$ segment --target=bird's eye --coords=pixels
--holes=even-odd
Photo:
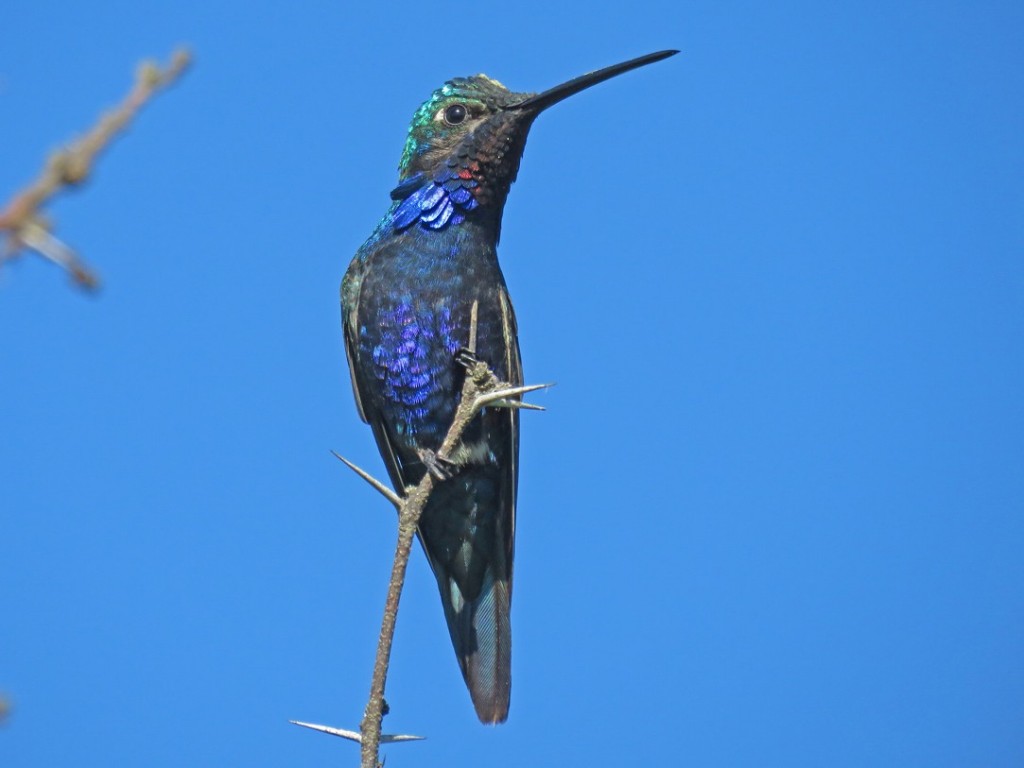
[[[449,106],[444,110],[443,115],[444,121],[450,125],[456,125],[462,123],[465,119],[467,115],[467,110],[464,104],[455,103]]]

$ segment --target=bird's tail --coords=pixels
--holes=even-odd
[[[479,593],[474,600],[465,600],[455,580],[448,576],[442,576],[438,579],[449,631],[464,678],[480,721],[484,723],[497,724],[507,720],[510,699],[511,681],[510,585],[506,579],[495,579],[493,568],[488,568]]]

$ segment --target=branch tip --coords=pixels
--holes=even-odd
[[[92,290],[98,286],[98,279],[92,269],[68,247],[56,240],[45,226],[46,238],[36,231],[43,219],[42,208],[63,190],[80,186],[89,176],[99,155],[128,125],[153,94],[175,82],[191,63],[191,54],[182,47],[173,54],[169,65],[162,69],[156,63],[146,62],[140,65],[133,88],[117,107],[103,114],[83,136],[48,156],[38,177],[13,197],[0,212],[0,263],[20,256],[22,251],[33,252],[61,266],[80,287]]]

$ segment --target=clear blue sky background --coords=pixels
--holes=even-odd
[[[524,416],[514,611],[514,681],[511,720],[497,729],[479,726],[458,673],[432,577],[418,549],[398,626],[386,728],[429,735],[429,741],[387,749],[388,765],[1019,766],[1024,763],[1024,14],[1021,3],[731,3],[669,1],[606,8],[583,2],[502,4],[26,3],[4,10],[0,63],[0,199],[34,176],[46,151],[82,130],[127,90],[136,61],[189,42],[198,58],[186,81],[156,100],[104,159],[90,187],[54,205],[60,233],[102,272],[106,288],[95,298],[79,295],[51,265],[28,259],[0,271],[0,689],[15,705],[0,734],[2,766],[353,766],[355,746],[286,724],[289,717],[355,728],[364,706],[394,536],[393,512],[328,453],[333,448],[383,475],[371,437],[354,410],[340,338],[337,284],[352,254],[385,211],[409,117],[445,78],[484,71],[518,90],[535,90],[642,53],[675,46],[681,55],[599,86],[555,108],[536,123],[506,214],[501,258],[518,312],[527,379],[559,383],[537,399],[550,411]]]

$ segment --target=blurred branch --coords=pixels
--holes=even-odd
[[[417,485],[404,489],[404,495],[398,496],[384,484],[342,457],[337,456],[397,508],[399,515],[398,536],[374,666],[370,693],[359,732],[291,721],[296,724],[337,735],[361,743],[361,768],[379,768],[379,744],[416,739],[423,737],[381,735],[382,718],[386,711],[384,692],[400,599],[412,546],[420,518],[433,490],[441,480],[428,471]],[[465,430],[484,406],[539,409],[518,399],[526,393],[546,388],[552,384],[516,386],[500,381],[486,363],[475,358],[477,306],[474,302],[471,315],[469,354],[459,358],[466,370],[461,396],[451,426],[434,457],[442,463],[451,462]]]
[[[11,710],[11,706],[9,700],[0,694],[0,726],[4,723]]]
[[[186,49],[179,49],[173,55],[167,67],[162,69],[154,62],[144,62],[138,69],[134,87],[117,107],[102,115],[95,125],[82,137],[49,157],[38,177],[14,196],[0,212],[0,264],[30,251],[55,263],[67,271],[79,286],[86,289],[95,289],[99,283],[96,273],[69,247],[54,236],[51,223],[43,213],[43,207],[54,197],[65,189],[78,186],[87,180],[99,155],[119,133],[123,132],[143,106],[158,92],[174,83],[191,64],[191,55]]]

